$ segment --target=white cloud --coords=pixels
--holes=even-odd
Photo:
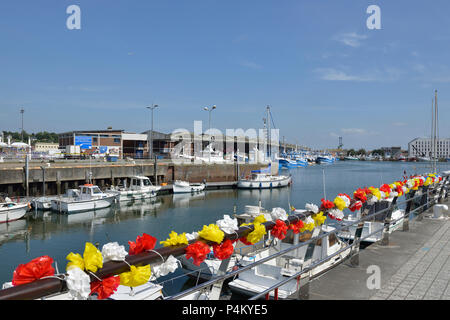
[[[335,40],[344,44],[348,46],[354,47],[358,47],[361,45],[361,41],[366,39],[369,38],[365,35],[360,35],[354,32],[350,32],[352,33],[344,33],[338,34],[333,37],[333,40]]]
[[[367,72],[363,74],[351,74],[345,71],[340,70],[333,68],[318,68],[313,71],[317,73],[322,80],[335,81],[353,81],[358,82],[381,81],[391,81],[398,80],[402,72],[395,68],[386,68],[383,70],[378,69]]]
[[[340,130],[342,131],[341,132],[348,134],[364,134],[368,133],[367,130],[359,128],[344,128]]]
[[[241,61],[240,64],[241,66],[253,69],[258,69],[256,70],[262,69],[262,66],[256,63],[249,61]]]
[[[376,79],[370,76],[352,75],[346,73],[346,72],[342,71],[332,68],[319,68],[314,70],[315,72],[319,74],[319,75],[322,80],[337,81],[355,81],[360,82],[371,81],[375,81]]]

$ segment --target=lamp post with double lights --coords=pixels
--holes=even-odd
[[[152,104],[152,106],[147,106],[146,108],[151,110],[151,129],[150,133],[149,150],[149,158],[151,159],[153,155],[153,110],[158,107],[160,107],[156,104]]]
[[[206,107],[204,107],[204,110],[209,112],[209,130],[207,131],[210,131],[211,127],[211,113],[215,108],[216,110],[216,105],[214,105],[210,108]],[[212,149],[211,144],[211,138],[210,141],[209,148],[210,146],[209,155],[209,163],[211,163],[211,147]]]

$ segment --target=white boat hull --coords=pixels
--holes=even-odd
[[[243,189],[266,189],[284,187],[288,186],[291,181],[291,177],[289,176],[290,177],[283,176],[285,177],[279,178],[275,177],[274,179],[270,180],[249,180],[243,179],[238,181],[237,186],[238,188]]]
[[[6,204],[1,204],[3,205],[0,209],[0,223],[2,223],[16,220],[20,219],[25,216],[26,213],[29,208],[27,203],[25,204],[22,203],[18,204],[15,203],[10,206],[12,207],[7,207]]]
[[[205,188],[205,184],[194,184],[184,185],[176,184],[176,182],[173,186],[173,193],[184,193],[199,192],[204,190]]]
[[[120,202],[131,201],[147,199],[156,197],[157,195],[157,191],[151,190],[153,191],[118,191],[119,195],[118,194],[118,199]]]
[[[54,211],[66,213],[71,213],[87,211],[100,209],[109,207],[113,203],[116,196],[113,195],[97,199],[81,200],[52,200],[52,210]]]

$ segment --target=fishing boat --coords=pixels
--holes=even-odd
[[[297,166],[297,161],[287,158],[277,158],[277,160],[279,163],[279,167],[288,168],[288,169],[292,168],[296,168],[298,165]]]
[[[384,220],[387,214],[381,214],[372,219],[374,221],[364,221],[364,224],[361,236],[361,242],[368,244],[380,241],[382,237],[384,225]],[[356,214],[352,214],[345,217],[342,221],[343,225],[348,225],[348,228],[343,229],[337,234],[341,239],[350,240],[354,240],[355,233],[357,228],[357,222],[360,218],[360,210]],[[391,215],[391,220],[388,233],[391,233],[399,229],[403,224],[405,212],[397,207],[395,207]],[[388,200],[380,203],[376,203],[375,207],[372,211],[374,212],[386,209],[392,200]]]
[[[204,190],[207,184],[203,183],[191,183],[187,181],[176,180],[173,185],[173,193],[184,193],[199,192]]]
[[[29,203],[19,203],[13,202],[7,197],[5,197],[1,203],[0,201],[0,223],[3,223],[12,221],[17,220],[23,218],[30,207]]]
[[[305,245],[285,255],[269,260],[250,269],[242,272],[236,278],[227,284],[233,293],[246,296],[253,296],[266,290],[279,283],[289,277],[301,271],[304,266],[310,263],[325,259],[332,254],[337,254],[332,258],[324,261],[303,274],[301,278],[309,276],[311,278],[317,277],[345,260],[350,255],[350,247],[338,254],[336,253],[347,245],[332,231],[336,229],[330,226],[322,225],[321,228],[316,228],[313,233],[293,234],[292,230],[289,230],[286,238],[260,252],[261,257],[268,257],[276,253],[286,249],[301,242],[307,241],[321,232],[329,233],[328,235],[316,241],[311,259],[305,261],[308,245]],[[293,298],[298,293],[299,287],[297,278],[292,280],[283,285],[278,288],[278,299],[284,299]],[[241,266],[256,262],[251,260],[240,260]],[[273,290],[269,295],[273,297],[274,293]]]
[[[130,182],[129,186],[123,185],[125,186],[112,187],[104,192],[106,193],[117,194],[119,202],[130,201],[145,199],[156,197],[157,193],[161,188],[161,186],[154,186],[148,177],[144,176],[132,176]]]
[[[78,193],[72,197],[62,197],[51,201],[52,205],[52,210],[54,211],[66,213],[72,213],[93,210],[104,208],[111,206],[117,199],[117,194],[109,194],[102,192],[98,186],[91,184],[85,184],[80,187],[79,193]]]
[[[332,156],[326,155],[316,156],[316,163],[321,164],[325,164],[332,163],[334,162],[334,158]]]
[[[298,167],[307,167],[308,165],[308,160],[302,157],[297,157],[299,156],[295,157],[296,162]]]

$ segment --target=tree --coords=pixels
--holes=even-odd
[[[366,150],[362,148],[358,150],[357,153],[357,154],[362,155],[366,155]]]

